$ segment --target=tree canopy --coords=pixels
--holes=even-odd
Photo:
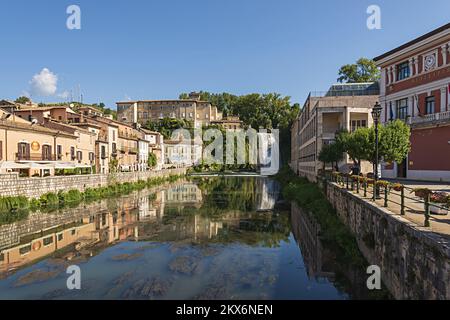
[[[25,104],[31,101],[29,97],[23,96],[18,97],[15,101],[16,103]]]
[[[338,81],[342,83],[351,83],[370,82],[374,82],[380,80],[380,72],[374,61],[370,59],[365,58],[361,58],[354,64],[349,64],[342,66],[339,70],[339,76]]]
[[[378,161],[383,160],[389,162],[394,161],[400,163],[405,159],[410,151],[410,127],[401,120],[396,120],[383,126],[379,125],[379,144]],[[360,128],[351,133],[346,132],[342,132],[337,135],[336,141],[355,163],[360,164],[363,159],[374,164],[376,159],[375,144],[375,127],[369,128]]]

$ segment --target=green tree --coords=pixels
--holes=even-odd
[[[157,158],[155,154],[151,152],[149,152],[148,157],[148,165],[150,168],[154,168],[157,164]]]
[[[25,104],[31,102],[30,98],[29,98],[25,96],[22,96],[18,97],[15,101],[16,103]]]
[[[338,168],[338,164],[343,158],[343,152],[344,154],[343,146],[339,143],[331,143],[333,144],[324,145],[321,150],[318,158],[323,164],[323,168],[325,171],[326,165],[326,164],[331,163],[334,168]]]
[[[379,161],[383,160],[389,162],[394,161],[400,163],[406,158],[411,149],[410,140],[410,127],[401,120],[396,120],[383,126],[379,124],[379,137],[378,160]],[[375,127],[369,128],[360,128],[352,133],[348,133],[344,132],[339,134],[337,139],[343,146],[344,150],[354,162],[360,164],[362,160],[366,160],[374,164],[376,159],[375,140]]]
[[[369,159],[374,149],[374,145],[371,140],[371,128],[359,128],[352,133],[346,131],[340,132],[337,136],[337,142],[341,145],[343,150],[348,154],[352,161],[360,167],[361,165],[361,161],[364,160]]]
[[[191,131],[193,130],[193,125],[191,121],[186,120],[182,119],[170,118],[164,118],[157,121],[148,121],[144,126],[144,128],[154,131],[160,132],[164,137],[166,139],[170,139],[171,135],[174,130],[182,128],[187,129]],[[191,134],[192,137],[192,131]]]
[[[411,149],[410,136],[411,135],[410,128],[406,123],[402,121],[397,119],[396,121],[390,122],[386,125],[381,127],[380,131],[379,152],[381,156],[384,160],[389,162],[394,161],[400,163],[406,158]],[[375,155],[373,158],[375,159]]]
[[[380,72],[374,61],[370,59],[365,58],[361,58],[354,64],[348,64],[341,67],[339,71],[339,76],[338,81],[342,83],[351,83],[370,82],[374,82],[380,80]]]

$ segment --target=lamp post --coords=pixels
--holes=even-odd
[[[378,130],[378,126],[382,109],[381,105],[377,101],[374,107],[373,106],[372,115],[375,126],[375,159],[374,180],[374,193],[373,197],[374,201],[379,198],[379,189],[377,184],[378,178],[378,160],[379,156],[378,151],[378,146],[379,142],[378,135],[379,131]]]

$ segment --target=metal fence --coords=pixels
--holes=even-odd
[[[431,210],[432,206],[434,209],[448,211],[448,204],[439,204],[431,202],[431,192],[425,192],[423,197],[409,196],[416,190],[400,184],[393,184],[386,181],[378,181],[377,185],[373,180],[363,177],[358,177],[347,175],[338,175],[328,174],[323,177],[327,182],[333,182],[344,189],[363,195],[363,197],[371,199],[372,201],[383,200],[383,207],[388,208],[390,204],[395,204],[400,206],[400,215],[404,216],[406,213],[406,208],[417,212],[417,209],[410,207],[405,203],[408,199],[419,205],[423,205],[424,219],[425,217],[424,226],[426,227],[430,227],[430,220]]]

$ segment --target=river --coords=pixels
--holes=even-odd
[[[0,226],[0,299],[360,299],[385,298],[385,293],[369,291],[366,286],[367,275],[363,269],[353,266],[350,261],[343,261],[320,241],[320,227],[311,217],[296,206],[280,202],[280,187],[276,181],[259,177],[212,177],[184,180],[156,189],[139,191],[123,197],[104,200],[54,212],[30,214],[26,219],[7,225]],[[66,283],[69,276],[65,270],[72,265],[79,266],[81,271],[81,290],[68,290]]]

